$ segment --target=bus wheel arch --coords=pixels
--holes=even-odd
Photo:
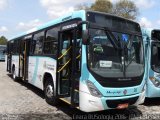
[[[53,88],[55,88],[54,84],[53,79],[50,73],[45,73],[43,79],[43,91],[44,89],[45,98],[46,102],[51,105],[57,105],[58,104],[58,100],[55,95],[55,89]]]

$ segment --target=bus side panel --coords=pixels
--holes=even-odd
[[[17,76],[18,76],[19,70],[19,56],[17,55],[13,55],[12,58],[12,70],[14,66],[15,67],[16,75]]]
[[[43,90],[43,81],[44,75],[45,73],[49,73],[52,77],[55,85],[56,77],[56,61],[54,59],[47,57],[42,57],[30,56],[29,58],[29,62],[28,77],[28,82],[33,85]]]

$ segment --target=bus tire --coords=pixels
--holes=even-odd
[[[58,97],[57,99],[55,95],[54,92],[55,94],[54,90],[54,86],[52,80],[52,78],[47,78],[46,83],[45,81],[44,89],[45,99],[48,104],[53,105],[54,105],[54,106],[58,104]]]
[[[17,79],[15,68],[14,66],[12,69],[12,77],[14,81],[17,81],[18,77]]]

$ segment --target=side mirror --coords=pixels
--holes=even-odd
[[[89,34],[88,30],[83,30],[82,33],[82,43],[85,45],[89,45],[90,42],[89,37],[90,39]]]

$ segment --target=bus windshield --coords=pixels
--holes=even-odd
[[[153,40],[151,50],[151,68],[155,71],[159,73],[160,73],[160,31],[153,31],[152,34],[152,38]]]
[[[90,44],[88,48],[88,62],[90,70],[91,70],[95,73],[103,77],[135,77],[140,76],[142,75],[144,71],[143,56],[143,48],[142,41],[141,37],[134,35],[123,33],[116,32],[112,32],[112,33],[116,39],[117,39],[119,44],[118,45],[119,47],[117,48],[114,46],[113,41],[114,41],[110,35],[111,34],[107,34],[107,31],[99,29],[91,29],[89,30],[91,35]]]

